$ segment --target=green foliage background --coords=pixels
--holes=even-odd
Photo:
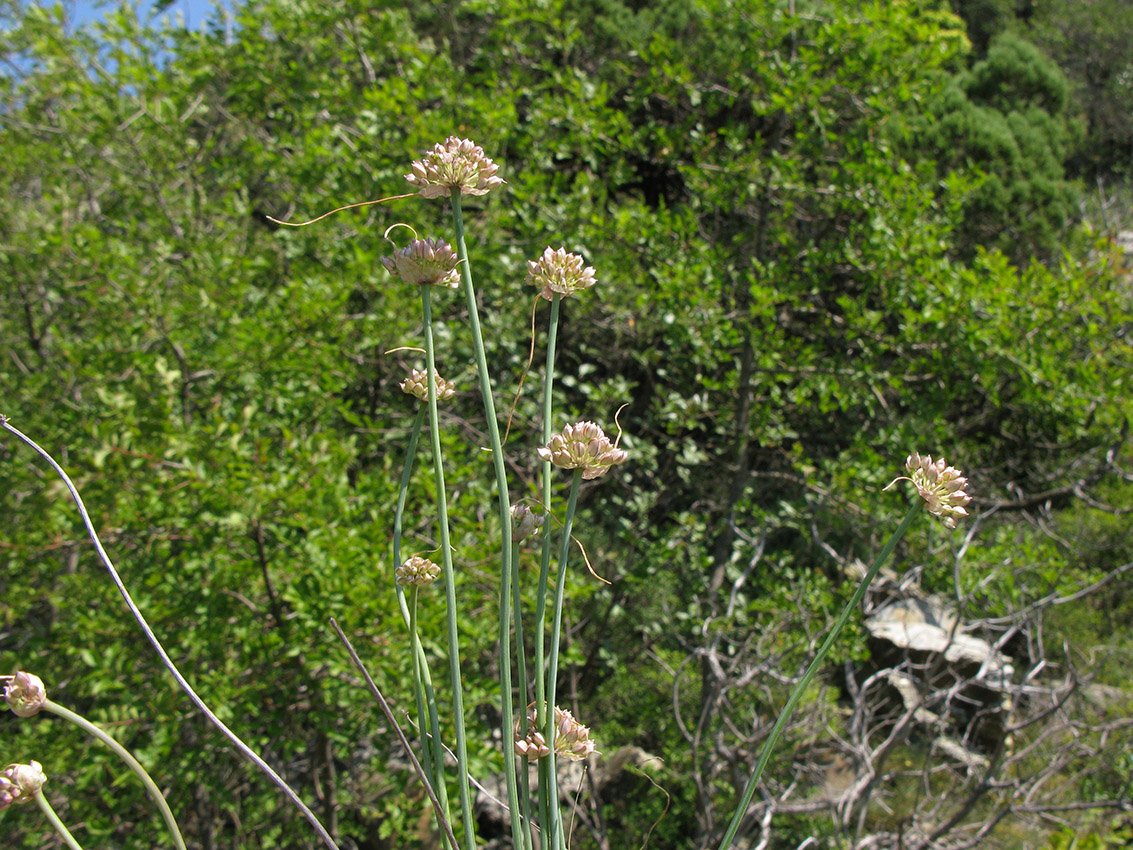
[[[603,749],[631,743],[663,756],[672,809],[659,826],[668,847],[712,832],[687,778],[692,753],[672,716],[672,676],[707,619],[728,638],[818,629],[849,591],[830,551],[868,560],[906,507],[883,488],[911,450],[945,454],[968,473],[985,519],[962,560],[961,583],[995,613],[1080,585],[1131,559],[1126,521],[1076,497],[1129,510],[1130,281],[1107,236],[1076,220],[1082,189],[1073,180],[1101,120],[1075,100],[1074,80],[1019,32],[989,33],[973,55],[962,21],[936,2],[758,2],[754,0],[381,3],[273,0],[240,6],[233,34],[153,29],[124,8],[88,30],[68,27],[63,10],[6,2],[1,44],[7,63],[0,109],[0,382],[3,412],[67,466],[142,608],[197,688],[358,847],[429,846],[421,800],[326,622],[342,622],[395,702],[405,703],[407,656],[392,591],[391,516],[412,407],[397,387],[419,346],[416,296],[380,267],[388,225],[408,221],[424,235],[448,236],[443,206],[414,199],[339,214],[307,229],[282,229],[268,218],[304,219],[349,202],[403,193],[409,161],[451,133],[473,138],[500,164],[506,190],[470,202],[466,218],[499,409],[508,409],[527,362],[533,294],[523,286],[524,262],[550,245],[584,253],[601,285],[568,304],[560,334],[560,420],[620,418],[633,461],[584,494],[580,536],[605,586],[571,575],[569,676]],[[106,725],[153,769],[196,847],[313,847],[295,816],[194,714],[141,643],[57,482],[16,442],[0,442],[3,518],[0,669],[31,669],[48,681],[52,698]],[[496,769],[493,513],[464,309],[457,299],[438,298],[442,373],[463,385],[445,428],[477,771]],[[20,722],[0,715],[6,759],[43,761],[62,812],[92,846],[149,847],[156,822],[138,789],[119,779],[101,751],[48,718]],[[1077,656],[1108,642],[1117,654],[1101,676],[1117,685],[1130,648],[1128,586],[1118,583],[1050,625]],[[923,525],[910,536],[897,566],[923,568],[927,589],[949,591],[961,536]],[[538,389],[529,384],[517,401],[509,448],[517,497],[532,495]],[[608,814],[619,843],[636,847],[665,805],[647,793]],[[413,547],[432,550],[430,476],[418,474],[411,495]],[[4,820],[9,847],[44,847],[44,827],[25,811]],[[727,618],[721,598],[764,537],[763,561]],[[736,698],[756,715],[784,696],[770,687]],[[711,696],[695,671],[684,690],[690,712]],[[740,789],[721,776],[712,803],[724,811]],[[779,647],[787,667],[804,663],[803,648]],[[423,627],[439,636],[437,605],[428,606]],[[836,662],[864,654],[859,636]]]

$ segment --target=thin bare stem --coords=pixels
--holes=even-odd
[[[340,627],[335,619],[331,618],[330,623],[347,650],[353,662],[363,677],[395,733],[424,787],[452,850],[459,850],[459,846],[447,818],[429,780],[414,753],[410,744],[383,696],[371,677],[350,641]]]
[[[338,845],[316,816],[284,779],[253,750],[238,737],[201,699],[173,662],[133,600],[113,563],[104,549],[77,489],[68,475],[49,453],[15,427],[5,417],[0,417],[0,425],[32,448],[55,470],[70,492],[97,553],[123,598],[127,607],[166,668],[193,703],[205,716],[236,748],[248,760],[261,770],[301,812],[328,848],[339,850]]]

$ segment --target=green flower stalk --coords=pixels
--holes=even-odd
[[[942,459],[934,463],[928,455],[923,459],[915,452],[907,458],[906,467],[912,474],[912,478],[900,477],[883,489],[888,490],[899,480],[911,480],[923,501],[914,505],[885,545],[857,587],[800,680],[795,686],[774,725],[719,846],[719,850],[728,850],[749,805],[779,737],[791,714],[820,668],[826,656],[862,600],[867,589],[904,535],[923,505],[950,528],[955,527],[955,517],[967,515],[962,506],[970,500],[962,489],[967,482],[955,468],[947,467]]]
[[[469,319],[497,486],[501,534],[501,560],[499,632],[500,642],[501,713],[504,718],[513,717],[511,671],[511,612],[513,580],[512,544],[508,531],[510,523],[510,500],[498,422],[495,411],[491,381],[488,371],[475,293],[464,235],[461,199],[463,194],[482,195],[505,183],[497,174],[498,166],[473,142],[453,136],[426,153],[423,159],[413,162],[407,180],[424,198],[440,198],[448,195],[451,201],[461,283],[468,305]],[[505,774],[513,835],[521,836],[523,823],[517,786],[514,755],[509,747],[504,747]],[[470,807],[466,801],[467,779],[464,775],[461,787],[461,800],[466,819],[471,820]],[[461,762],[460,739],[457,754],[463,772],[467,762]],[[531,845],[524,837],[525,846]]]
[[[468,761],[460,664],[459,634],[457,620],[457,605],[447,509],[447,501],[436,394],[437,382],[432,326],[430,287],[421,287],[427,368],[428,405],[438,517],[437,518],[442,556],[442,569],[445,580],[446,617],[449,660],[459,791],[465,843],[468,850],[475,850],[475,823],[472,812],[472,802],[468,776]],[[442,763],[437,763],[434,768],[440,773]]]
[[[163,794],[144,768],[125,747],[98,726],[80,715],[47,699],[43,709],[77,726],[99,740],[117,754],[143,784],[148,795],[157,808],[170,833],[177,850],[186,850],[186,846],[175,818]]]
[[[71,850],[84,850],[79,843],[73,836],[51,806],[42,791],[38,791],[33,798],[37,805],[56,831]]]
[[[422,762],[437,797],[440,816],[445,821],[450,820],[447,791],[443,778],[444,752],[441,740],[439,713],[431,674],[416,626],[416,597],[408,601],[402,584],[395,581],[397,600],[410,636],[413,660],[414,690],[419,729],[422,740]],[[400,564],[404,511],[422,425],[428,411],[426,406],[421,406],[414,419],[401,478],[394,519],[393,554],[395,563]],[[427,373],[420,383],[427,403]]]

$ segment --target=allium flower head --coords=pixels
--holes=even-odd
[[[528,538],[544,525],[545,515],[541,513],[537,513],[527,505],[513,505],[510,510],[512,523],[512,536],[513,542],[520,542]]]
[[[555,707],[554,712],[554,750],[557,756],[573,761],[580,761],[597,752],[594,743],[590,738],[590,730],[574,718],[571,712]],[[531,703],[528,707],[527,716],[516,725],[515,736],[515,751],[517,755],[530,761],[535,761],[549,754],[550,750],[544,734],[539,731],[535,704]]]
[[[484,152],[482,148],[467,139],[451,136],[442,144],[436,144],[432,150],[425,153],[424,159],[412,162],[411,173],[406,176],[407,181],[418,189],[418,194],[426,198],[448,197],[453,189],[459,189],[462,194],[483,195],[505,182],[495,175],[499,167]]]
[[[553,436],[546,446],[536,449],[540,458],[564,469],[583,469],[582,478],[588,480],[602,476],[613,466],[623,463],[628,457],[628,452],[618,448],[612,443],[599,426],[592,422],[585,421],[566,426],[561,433]]]
[[[14,804],[23,804],[31,801],[40,790],[46,779],[42,766],[37,762],[33,761],[28,764],[8,764],[0,774],[0,812]]]
[[[21,671],[16,673],[6,687],[4,696],[7,704],[14,714],[20,717],[30,717],[38,713],[43,707],[46,700],[46,691],[43,681],[37,676]]]
[[[398,276],[407,283],[419,285],[436,285],[456,289],[459,285],[458,257],[449,244],[443,240],[426,239],[413,241],[403,249],[396,251],[392,257],[383,257],[381,261],[390,273]]]
[[[408,377],[400,385],[403,392],[413,396],[424,402],[428,400],[428,386],[427,371],[413,369]],[[452,398],[455,394],[456,389],[454,383],[446,380],[439,375],[435,373],[436,397],[438,401],[445,401]]]
[[[594,286],[596,282],[594,268],[585,266],[581,255],[566,252],[563,248],[552,250],[549,246],[538,260],[528,262],[527,283],[540,288],[540,296],[551,302],[556,293],[564,297]]]
[[[914,484],[928,511],[939,518],[945,526],[951,529],[955,528],[957,519],[969,515],[965,507],[972,499],[965,491],[968,482],[957,468],[948,466],[943,458],[933,461],[931,456],[921,456],[915,452],[907,457],[906,467],[910,477],[901,477],[896,480],[909,480]]]
[[[395,569],[396,582],[401,586],[424,587],[434,582],[441,572],[441,568],[435,563],[420,556],[415,555]]]

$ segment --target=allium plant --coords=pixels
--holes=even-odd
[[[528,265],[527,280],[549,304],[541,429],[517,454],[542,461],[538,511],[525,504],[511,506],[505,457],[479,320],[478,303],[464,235],[462,196],[485,194],[504,185],[495,163],[472,141],[452,136],[413,162],[406,178],[422,197],[450,201],[455,247],[440,238],[417,239],[381,261],[389,272],[420,291],[425,370],[414,370],[400,388],[421,401],[410,434],[393,523],[392,584],[407,627],[412,664],[419,758],[404,735],[399,734],[424,782],[441,828],[452,848],[476,849],[476,829],[472,811],[459,646],[459,616],[437,402],[451,398],[456,388],[437,374],[432,323],[433,290],[462,289],[474,352],[499,507],[499,624],[501,747],[514,846],[529,850],[539,847],[565,850],[567,844],[557,786],[556,758],[582,761],[598,754],[589,729],[556,703],[565,579],[570,560],[573,524],[582,482],[600,479],[630,456],[593,421],[580,421],[552,434],[552,403],[558,323],[562,300],[595,286],[595,271],[578,255],[550,247]],[[951,529],[968,513],[967,480],[953,467],[914,452],[905,467],[919,497],[862,580],[782,709],[768,737],[720,847],[728,848],[748,807],[779,734],[872,581],[922,506]],[[293,789],[206,706],[171,660],[138,609],[101,544],[74,484],[49,454],[0,416],[0,425],[32,447],[55,469],[70,490],[96,549],[134,617],[174,678],[202,713],[299,808],[329,850],[339,850],[332,837]],[[434,482],[436,535],[440,564],[417,555],[401,560],[405,508],[421,434],[427,417]],[[45,686],[36,676],[21,672],[9,677],[4,699],[21,718],[46,710],[82,726],[116,750],[130,764],[133,758],[97,727],[47,699]],[[444,605],[446,635],[439,641],[448,651],[448,699],[440,702],[418,631],[417,610],[421,598]],[[0,776],[0,808],[35,798],[71,847],[77,847],[42,796],[43,770],[35,763],[9,766]],[[534,612],[524,610],[519,589],[520,544],[543,527]],[[456,772],[449,777],[438,702],[451,706]],[[169,824],[178,849],[185,846],[160,793],[142,770],[139,774]],[[555,467],[572,473],[564,510],[555,509]],[[561,517],[556,561],[552,567],[553,540],[547,517]],[[531,620],[534,657],[528,665],[524,636],[525,619]],[[452,814],[447,789],[451,778],[459,791],[459,815]],[[537,795],[532,796],[528,766],[538,769]],[[529,708],[516,716],[515,697]],[[426,591],[440,577],[440,593]]]

